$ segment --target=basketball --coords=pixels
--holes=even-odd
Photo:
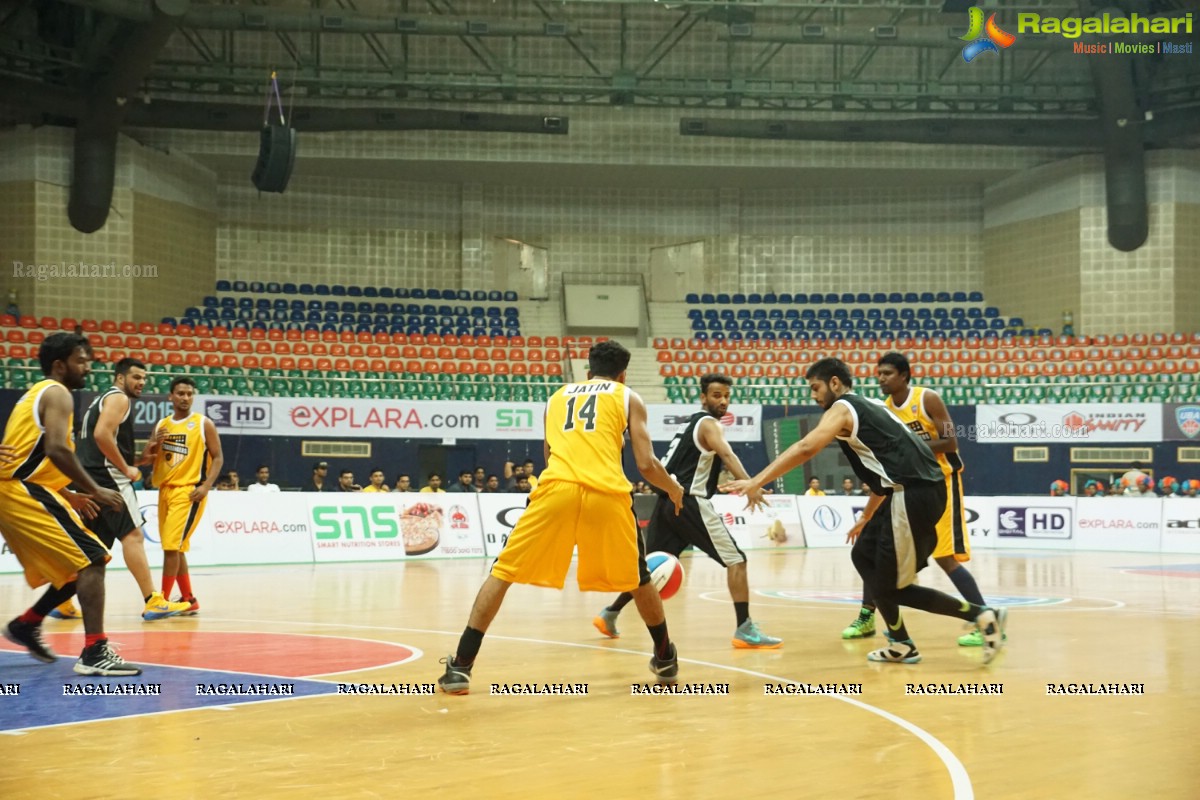
[[[684,577],[684,571],[682,565],[676,557],[668,553],[657,551],[651,553],[646,556],[647,567],[650,573],[652,583],[659,593],[662,600],[667,600],[674,596],[681,587]]]

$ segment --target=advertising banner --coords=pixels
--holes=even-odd
[[[738,546],[743,550],[758,550],[784,546],[789,547],[805,547],[804,533],[796,505],[796,497],[789,495],[765,495],[766,506],[754,511],[745,510],[746,501],[744,497],[718,494],[711,498],[714,509],[722,518]]]
[[[301,563],[312,563],[313,552],[305,506],[296,502],[296,496],[282,493],[247,494],[242,492],[213,492],[209,494],[204,513],[190,540],[190,549],[187,555],[189,566]],[[161,536],[158,525],[158,491],[138,491],[139,508],[146,521],[143,530],[148,561],[154,570],[162,566]],[[114,546],[114,565],[123,566],[119,543]]]
[[[760,405],[745,405],[735,404],[730,405],[725,415],[719,420],[724,427],[725,438],[732,442],[760,442],[762,438],[762,410]],[[682,426],[687,423],[693,414],[701,410],[698,404],[694,406],[675,404],[647,404],[648,420],[648,429],[653,441],[659,442],[671,440]]]
[[[514,526],[524,512],[528,498],[528,494],[490,493],[477,494],[485,553],[490,558],[497,556],[507,541],[508,536]]]
[[[251,397],[203,397],[197,400],[197,410],[211,418],[219,431],[244,435],[361,438],[441,439],[448,438],[490,439],[544,439],[544,403],[519,403],[318,398]]]
[[[998,547],[998,517],[997,510],[999,497],[965,496],[964,501],[964,508],[970,548],[974,550],[991,549]]]
[[[1008,444],[1061,442],[1082,445],[1113,443],[1147,443],[1163,441],[1163,414],[1159,404],[1143,403],[1124,403],[1066,404],[1047,403],[1041,404],[980,405],[976,407],[976,437],[979,442]]]
[[[868,498],[863,496],[826,495],[828,496],[799,496],[795,499],[807,547],[851,547],[846,541],[846,535],[866,506]]]
[[[1081,550],[1104,551],[1159,552],[1162,542],[1161,529],[1164,504],[1175,501],[1154,499],[1111,497],[1097,498],[1077,497],[1077,548]]]
[[[1200,433],[1200,403],[1181,404],[1177,403],[1162,404],[1163,414],[1163,437],[1165,441],[1187,441],[1196,440]]]
[[[1005,549],[1050,549],[1057,550],[1074,549],[1078,546],[1075,537],[1075,497],[1038,497],[1018,496],[992,498],[995,503],[994,529],[995,533],[995,547]]]
[[[306,493],[316,561],[398,560],[408,558],[450,558],[477,557],[485,554],[476,495],[443,493],[350,494]]]
[[[1170,497],[1161,501],[1163,519],[1162,528],[1161,552],[1172,553],[1200,553],[1200,498]]]

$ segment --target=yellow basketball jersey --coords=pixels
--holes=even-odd
[[[0,479],[24,480],[40,485],[52,491],[57,491],[71,482],[45,455],[44,427],[38,412],[38,405],[44,391],[68,390],[61,382],[51,379],[45,379],[32,386],[15,405],[6,425],[3,442],[16,450],[11,460],[0,462]],[[74,440],[68,436],[68,444],[74,451]],[[73,414],[68,424],[73,430]]]
[[[943,438],[926,410],[924,400],[926,389],[922,387],[910,386],[906,402],[900,406],[896,406],[891,395],[887,396],[885,403],[890,411],[902,421],[919,437],[928,443]],[[955,469],[945,453],[933,453],[942,469],[944,475],[950,475]],[[961,470],[961,462],[954,453],[954,461]]]
[[[538,478],[542,484],[557,480],[573,482],[601,492],[630,493],[631,485],[623,472],[621,455],[624,444],[624,433],[628,425],[629,388],[613,379],[593,379],[563,386],[548,401],[545,421],[546,437],[551,455],[546,468]]]
[[[160,421],[156,429],[165,427],[167,434],[160,447],[154,462],[152,481],[155,488],[194,486],[206,480],[209,461],[204,431],[204,415],[193,413],[181,421],[169,416]]]

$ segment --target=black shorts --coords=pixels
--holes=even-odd
[[[106,470],[89,470],[88,473],[99,486],[116,491],[121,494],[126,503],[120,508],[115,510],[103,505],[97,518],[90,520],[84,520],[86,525],[108,548],[112,548],[115,541],[125,538],[130,533],[144,524],[136,494],[129,479],[111,467]]]
[[[938,523],[946,509],[946,487],[944,481],[933,483],[913,483],[890,494],[864,528],[852,551],[852,558],[857,568],[864,564],[874,576],[878,586],[902,589],[913,583],[918,572],[925,567],[938,542]]]
[[[660,496],[651,515],[646,532],[646,548],[648,552],[661,551],[677,556],[690,544],[694,546],[725,567],[745,562],[745,554],[738,547],[720,515],[715,510],[710,499],[685,495],[679,515],[675,515],[673,503],[667,498]]]

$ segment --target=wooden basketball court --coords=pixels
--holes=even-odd
[[[45,666],[0,641],[0,686],[20,685],[20,695],[0,695],[0,796],[7,798],[426,797],[602,798],[801,797],[826,798],[1195,798],[1200,784],[1196,753],[1200,696],[1193,659],[1200,650],[1200,557],[1131,554],[978,552],[971,565],[984,594],[1010,605],[1010,645],[990,667],[980,666],[979,651],[956,646],[961,624],[914,611],[906,618],[925,659],[920,665],[870,665],[864,655],[884,640],[843,642],[838,635],[856,614],[857,578],[843,549],[751,553],[752,614],[766,632],[787,639],[780,651],[735,651],[729,644],[735,621],[721,569],[701,556],[683,559],[688,576],[681,594],[667,603],[669,625],[681,655],[680,680],[701,694],[631,695],[631,685],[648,683],[649,637],[631,605],[620,618],[621,640],[605,640],[590,625],[606,596],[514,586],[480,653],[469,696],[338,693],[337,683],[421,691],[442,673],[438,661],[454,648],[489,562],[482,560],[203,570],[193,578],[203,609],[200,617],[142,624],[131,578],[115,570],[109,577],[109,635],[126,658],[147,667],[143,677],[107,681],[161,685],[158,697],[64,695],[63,685],[98,684],[70,672],[82,642],[81,622],[46,621],[47,640],[63,657]],[[503,685],[587,684],[587,695],[491,694],[491,683]],[[1142,685],[1145,694],[1047,695],[1047,684]],[[0,586],[0,608],[11,617],[34,597],[15,575]],[[764,687],[790,684],[861,686],[860,694],[764,694]],[[1003,694],[910,694],[906,684],[945,687],[1000,684]],[[197,696],[218,684],[296,692],[290,696]],[[921,574],[926,585],[950,588],[941,572],[932,566]]]

